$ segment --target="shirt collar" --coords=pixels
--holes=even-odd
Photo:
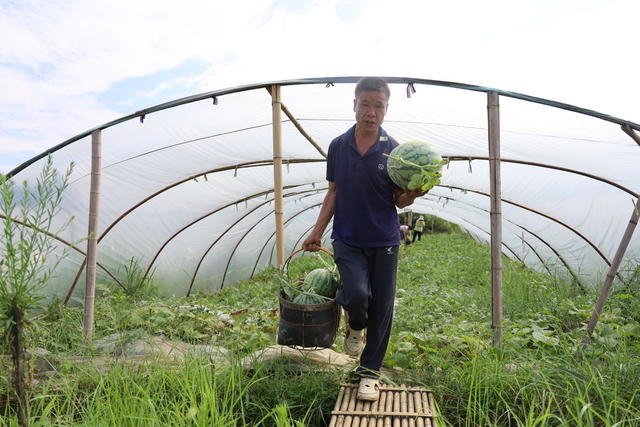
[[[389,138],[387,132],[381,127],[379,127],[378,138],[375,144],[369,149],[368,153],[378,152],[381,151],[381,145],[388,142]],[[355,130],[356,126],[355,124],[348,130],[347,134],[349,143],[352,148],[357,151],[355,144]]]

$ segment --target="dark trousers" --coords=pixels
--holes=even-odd
[[[389,341],[393,315],[393,309],[396,281],[398,246],[382,247],[353,247],[339,241],[333,240],[334,258],[340,274],[342,285],[336,298],[337,302],[349,313],[349,326],[356,331],[367,327],[366,344],[360,358],[360,365],[357,371],[363,376],[369,376],[376,377],[382,365]]]
[[[421,240],[422,231],[418,231],[414,230],[413,233],[413,238],[412,242],[415,242],[417,236],[419,241]]]

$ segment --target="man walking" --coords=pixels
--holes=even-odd
[[[357,124],[331,142],[328,152],[326,176],[329,186],[314,228],[301,247],[308,251],[317,251],[320,247],[322,234],[333,217],[333,240],[334,258],[340,273],[342,285],[336,299],[347,312],[347,334],[345,338],[345,353],[361,358],[357,372],[361,378],[357,399],[375,401],[379,396],[379,373],[389,341],[393,312],[400,233],[396,207],[402,208],[412,204],[416,197],[422,196],[425,192],[398,188],[388,176],[386,155],[399,144],[380,127],[387,111],[390,92],[387,82],[378,78],[368,77],[360,80],[355,87],[354,110]]]

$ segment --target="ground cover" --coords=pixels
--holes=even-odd
[[[640,424],[640,284],[637,278],[615,289],[591,343],[583,352],[580,344],[596,295],[504,259],[504,347],[492,348],[490,323],[489,249],[461,233],[424,235],[421,241],[401,248],[394,327],[385,365],[390,381],[424,386],[433,390],[445,425],[503,425],[632,426]],[[49,425],[326,425],[340,384],[348,375],[331,368],[285,360],[257,362],[249,369],[239,366],[239,359],[274,343],[277,324],[277,291],[280,283],[271,268],[251,280],[232,286],[216,295],[197,294],[189,298],[158,298],[148,289],[126,293],[108,284],[101,284],[96,307],[96,340],[118,333],[123,339],[156,334],[193,344],[209,344],[226,350],[227,363],[194,356],[172,365],[160,359],[141,365],[112,364],[105,372],[64,362],[66,357],[98,354],[97,348],[82,345],[82,309],[65,308],[56,302],[49,304],[29,333],[30,349],[42,348],[60,357],[61,363],[46,375],[36,375],[30,398],[32,423]],[[8,371],[0,370],[0,425],[14,425],[16,421]],[[290,273],[293,278],[324,263],[315,256],[306,256],[291,262]],[[336,349],[341,349],[341,336],[336,341]]]

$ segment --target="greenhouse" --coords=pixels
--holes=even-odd
[[[584,363],[585,378],[600,378],[602,390],[612,385],[617,397],[617,383],[607,383],[611,377],[622,378],[625,390],[637,390],[632,375],[621,375],[626,368],[637,339],[637,309],[620,315],[620,307],[632,305],[640,272],[640,236],[634,232],[640,215],[640,125],[632,121],[548,99],[469,84],[401,77],[385,77],[392,90],[383,128],[400,142],[427,141],[445,160],[440,183],[398,214],[419,213],[451,223],[463,230],[447,239],[435,236],[416,253],[402,247],[400,271],[403,283],[397,294],[399,331],[394,332],[387,368],[402,366],[415,371],[420,384],[433,385],[455,420],[472,417],[497,423],[527,425],[513,407],[491,414],[493,404],[474,402],[463,394],[477,386],[472,372],[461,370],[464,381],[431,368],[434,363],[454,368],[456,362],[488,381],[501,381],[522,363],[514,382],[526,377],[534,390],[536,409],[550,415],[547,390],[531,375],[543,353],[546,379],[560,382],[553,399],[562,416],[601,416],[571,405],[593,397],[591,387],[579,388],[568,404],[560,402],[578,375],[556,375],[559,369],[569,369],[584,350],[612,289],[627,286],[596,336],[593,354],[603,358],[608,374],[601,378]],[[41,190],[46,165],[53,165],[62,177],[69,170],[67,184],[51,222],[30,223],[28,213],[18,218],[0,213],[5,222],[4,246],[14,225],[33,229],[55,242],[54,256],[47,258],[52,271],[43,288],[48,305],[43,314],[50,329],[63,317],[67,323],[84,306],[84,340],[91,342],[95,323],[102,340],[110,331],[126,334],[147,328],[147,332],[197,344],[239,345],[240,357],[273,341],[276,295],[267,302],[249,295],[251,302],[221,304],[227,315],[195,303],[203,298],[235,290],[234,285],[276,287],[277,278],[260,276],[262,271],[280,270],[294,258],[304,261],[301,245],[314,226],[327,191],[326,160],[329,142],[354,124],[354,85],[361,77],[351,76],[266,82],[212,91],[153,106],[98,126],[53,147],[14,169],[7,175],[25,186],[14,197]],[[502,364],[502,273],[518,284],[507,297],[519,304],[505,316],[514,363]],[[134,269],[144,280],[152,278],[159,296],[121,300],[113,290],[128,289],[124,277]],[[615,408],[605,419],[634,419],[634,397],[627,394],[625,403],[614,407],[600,401],[599,408]],[[50,347],[94,357],[66,336]],[[548,278],[553,287],[535,279],[513,279],[523,272]],[[491,303],[452,302],[455,298],[472,299],[476,292]],[[463,291],[438,287],[441,274]],[[445,396],[458,382],[462,391],[449,404]],[[94,303],[104,295],[109,301],[94,318]],[[255,328],[259,338],[247,345],[242,335]],[[429,310],[446,300],[437,323]],[[323,236],[325,247],[331,248],[331,223]],[[445,255],[438,253],[438,241],[451,246]],[[455,339],[445,334],[448,320],[455,331]],[[478,351],[488,349],[491,332],[496,353]],[[66,315],[56,309],[57,300],[68,307]],[[317,407],[336,397],[328,391]],[[237,315],[243,324],[223,321]],[[529,282],[537,297],[530,296],[525,288]],[[315,417],[326,421],[326,409]],[[491,247],[489,256],[476,249]],[[604,357],[608,345],[617,350]],[[444,263],[448,273],[437,273]],[[340,385],[339,378],[324,383]],[[465,315],[477,323],[470,327]],[[468,401],[466,410],[456,403]],[[47,332],[35,331],[40,340]],[[529,306],[543,303],[557,307]],[[128,313],[116,311],[126,305]],[[264,283],[251,283],[258,276]]]
[[[74,217],[69,227],[57,238],[74,249],[57,270],[56,279],[47,286],[47,293],[57,296],[83,295],[85,247],[73,244],[88,235],[92,135],[101,139],[97,261],[97,277],[115,279],[114,269],[133,258],[159,279],[165,295],[188,295],[195,291],[214,292],[277,262],[275,196],[281,190],[285,255],[295,250],[314,223],[326,189],[325,170],[326,149],[331,139],[351,125],[354,76],[262,83],[201,94],[148,108],[85,132],[62,143],[9,172],[19,181],[34,182],[48,153],[59,170],[75,164],[62,204],[61,222]],[[433,214],[456,224],[480,241],[490,242],[490,195],[487,93],[499,95],[499,148],[501,183],[502,253],[538,270],[571,278],[581,286],[593,286],[603,282],[634,209],[640,188],[638,124],[577,107],[515,93],[464,84],[408,78],[387,78],[393,90],[384,127],[401,142],[419,140],[430,142],[449,162],[439,186],[414,203],[413,210]],[[639,259],[640,241],[636,234],[624,256],[622,266]],[[274,116],[281,136],[280,155],[274,155]],[[280,88],[279,103],[282,112],[272,110],[272,88]],[[274,165],[282,164],[280,189],[274,185]]]

